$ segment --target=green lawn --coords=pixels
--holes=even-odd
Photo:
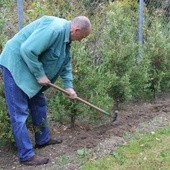
[[[154,132],[142,134],[136,136],[132,139],[125,145],[119,147],[114,150],[111,154],[96,160],[90,161],[88,162],[79,169],[82,170],[170,170],[170,125],[165,128],[161,129],[160,129]]]

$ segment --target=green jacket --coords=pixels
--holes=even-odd
[[[44,89],[39,83],[38,85],[37,79],[45,75],[53,82],[60,76],[61,76],[65,88],[73,87],[72,80],[73,80],[71,64],[70,43],[70,30],[71,22],[64,19],[59,18],[51,16],[45,16],[36,20],[28,25],[22,29],[11,39],[7,42],[0,56],[0,64],[8,69],[11,73],[17,85],[31,98],[41,90]]]

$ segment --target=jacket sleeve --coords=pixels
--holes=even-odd
[[[72,71],[72,67],[70,53],[69,51],[69,56],[67,62],[66,62],[64,67],[60,75],[60,76],[62,79],[64,86],[65,90],[67,88],[73,88],[73,78]]]
[[[38,60],[39,55],[42,53],[52,45],[57,38],[59,33],[49,28],[49,29],[46,27],[42,28],[39,28],[35,30],[21,46],[20,51],[21,55],[23,59],[27,65],[31,73],[38,79],[43,76],[45,75],[45,71],[44,71],[42,63]]]

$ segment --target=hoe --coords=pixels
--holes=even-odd
[[[77,96],[76,99],[77,100],[91,107],[104,114],[112,118],[112,122],[115,122],[117,119],[117,113],[116,111],[114,115],[113,118],[111,114],[96,106],[92,104]],[[67,95],[68,95],[67,91],[58,86],[51,83],[48,83],[49,86],[54,88],[62,92]]]

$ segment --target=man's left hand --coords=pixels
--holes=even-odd
[[[73,88],[66,88],[68,89],[64,89],[67,91],[68,95],[69,98],[72,99],[76,99],[77,95]]]

